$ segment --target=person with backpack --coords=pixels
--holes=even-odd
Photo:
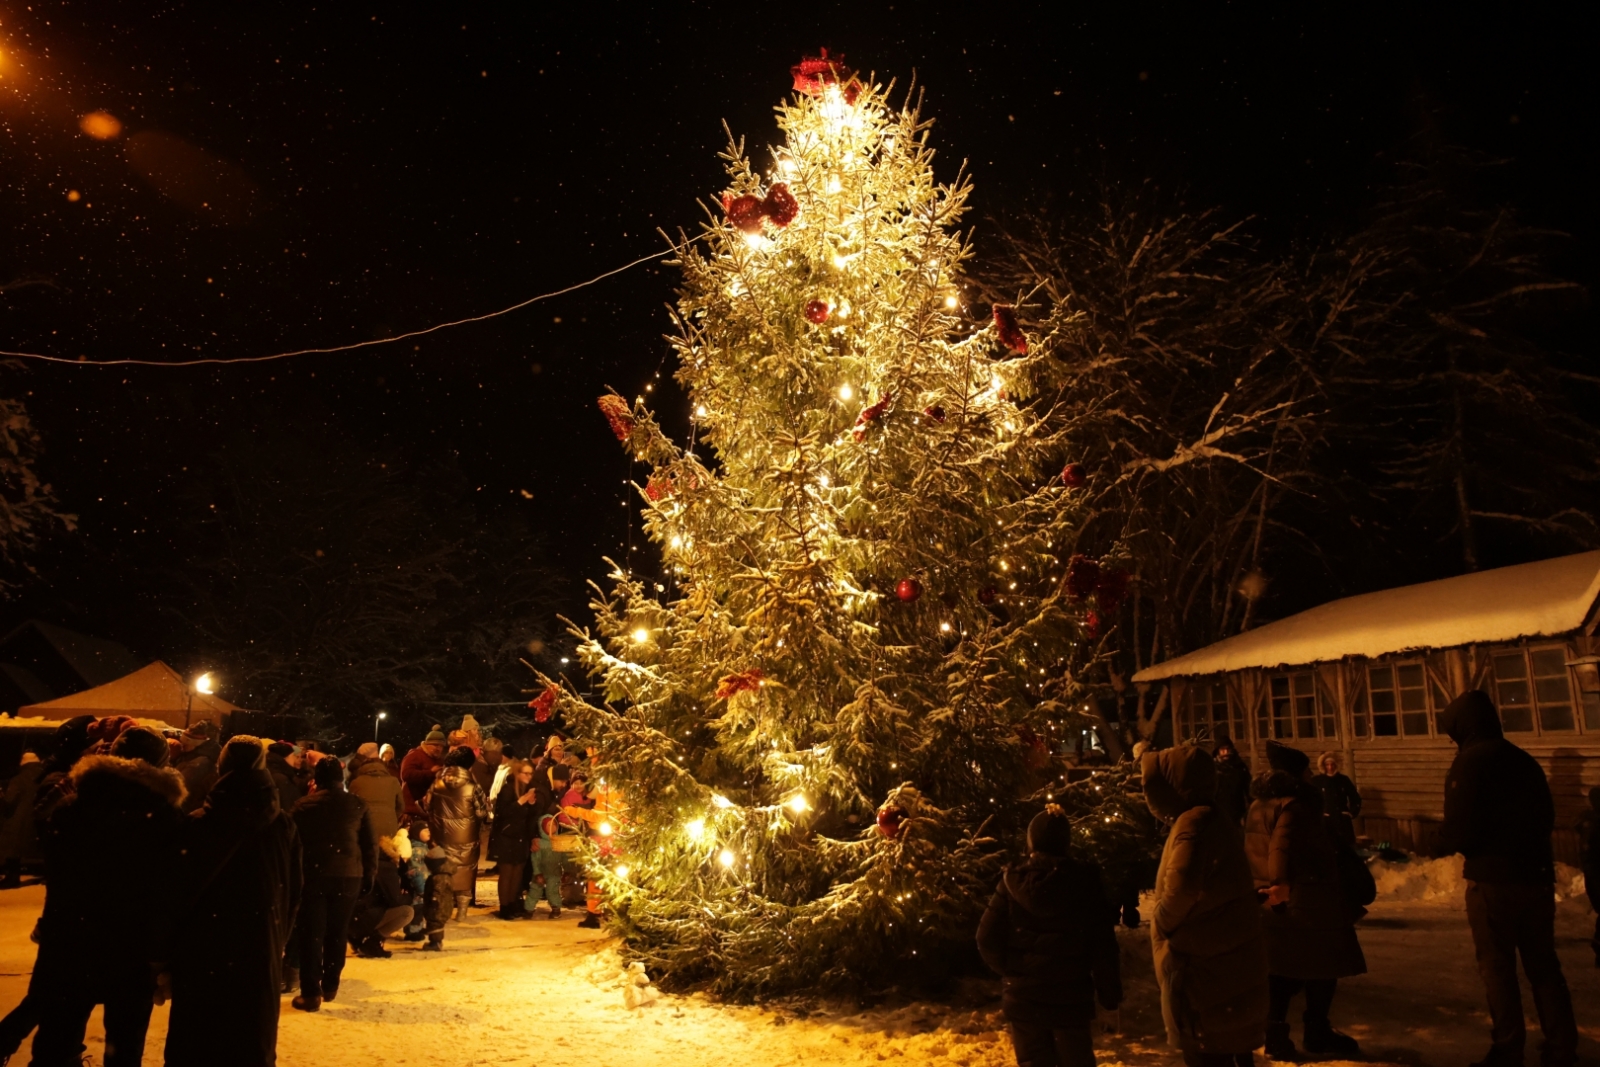
[[[1325,825],[1319,791],[1309,782],[1310,757],[1296,748],[1268,740],[1266,748],[1269,767],[1251,786],[1254,799],[1246,819],[1246,849],[1256,890],[1263,903],[1262,920],[1268,943],[1270,1004],[1266,1032],[1266,1052],[1272,1059],[1292,1059],[1297,1055],[1287,1019],[1292,998],[1305,991],[1302,1043],[1308,1053],[1346,1059],[1360,1056],[1359,1043],[1331,1027],[1329,1014],[1339,979],[1366,973],[1366,963],[1353,925],[1361,910],[1348,898],[1341,876],[1338,844]]]
[[[1095,1060],[1091,1030],[1097,1000],[1106,1011],[1117,1011],[1122,1000],[1119,948],[1099,867],[1071,856],[1072,825],[1060,807],[1052,804],[1033,818],[1027,830],[1028,859],[1007,868],[983,916],[977,932],[977,946],[986,964],[1002,978],[1002,1007],[1021,1067],[1093,1067]]]

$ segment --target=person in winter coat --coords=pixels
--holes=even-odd
[[[1158,868],[1151,928],[1152,951],[1169,1043],[1181,1049],[1188,1067],[1249,1067],[1263,1040],[1268,1007],[1267,943],[1261,928],[1260,911],[1242,833],[1229,814],[1216,805],[1216,769],[1213,757],[1198,747],[1178,747],[1146,753],[1140,762],[1146,799],[1152,813],[1171,826]]]
[[[23,864],[39,858],[39,842],[34,815],[34,806],[44,766],[35,752],[25,752],[22,757],[21,764],[6,786],[0,800],[0,880],[0,888],[14,888],[19,887]]]
[[[384,940],[402,930],[413,919],[414,909],[407,901],[407,894],[400,878],[399,864],[410,857],[409,839],[402,836],[380,838],[378,859],[372,886],[359,903],[349,929],[349,941],[356,954],[364,958],[388,958],[393,954],[384,947]]]
[[[1357,1041],[1333,1029],[1328,1017],[1339,978],[1363,974],[1367,968],[1353,925],[1358,912],[1344,899],[1335,840],[1326,831],[1320,808],[1320,794],[1309,782],[1309,757],[1295,748],[1269,740],[1266,751],[1270,768],[1252,783],[1253,802],[1246,820],[1246,848],[1256,889],[1266,905],[1262,918],[1268,944],[1271,1001],[1267,1026],[1266,1052],[1274,1059],[1292,1059],[1295,1054],[1287,1020],[1290,1001],[1303,989],[1306,995],[1302,1043],[1309,1053],[1352,1059],[1360,1054]]]
[[[571,769],[564,764],[549,765],[541,777],[536,769],[533,786],[534,800],[531,805],[536,813],[539,835],[534,855],[535,875],[543,879],[543,897],[548,901],[551,919],[559,918],[563,903],[561,891],[562,876],[566,866],[566,851],[557,851],[554,835],[560,831],[555,824],[561,813],[561,799],[570,787]],[[540,893],[530,893],[523,906],[530,913],[536,909]]]
[[[498,866],[499,906],[496,916],[507,921],[527,918],[528,914],[523,905],[522,879],[530,857],[532,842],[538,835],[538,813],[533,806],[538,794],[532,788],[533,765],[516,759],[511,766],[511,778],[496,797],[488,856]]]
[[[380,758],[369,758],[352,767],[348,783],[348,791],[366,804],[374,835],[379,838],[391,838],[398,830],[405,811],[401,784]]]
[[[1116,1011],[1121,1004],[1120,951],[1098,866],[1071,857],[1071,824],[1058,805],[1050,805],[1030,822],[1027,834],[1029,859],[1007,868],[977,930],[977,946],[986,964],[1002,977],[1002,1009],[1010,1029],[1020,1067],[1093,1067],[1095,1061],[1091,1031],[1096,998],[1106,1011]]]
[[[184,857],[179,866],[176,927],[170,953],[172,1005],[165,1049],[165,1067],[271,1067],[275,1066],[283,951],[299,905],[302,884],[301,845],[293,820],[278,808],[278,787],[265,768],[265,746],[258,738],[238,734],[223,748],[218,767],[219,777],[201,810],[191,816],[184,830]]]
[[[1439,718],[1459,750],[1447,774],[1440,842],[1445,854],[1459,852],[1465,857],[1466,905],[1479,971],[1485,985],[1492,1023],[1492,1043],[1483,1065],[1521,1065],[1527,1036],[1516,970],[1518,954],[1533,993],[1543,1035],[1541,1060],[1544,1067],[1566,1067],[1575,1062],[1577,1035],[1569,991],[1554,946],[1554,867],[1552,842],[1554,807],[1546,776],[1536,760],[1503,736],[1499,715],[1488,694],[1473,689],[1454,700]]]
[[[179,772],[162,766],[167,761],[167,744],[155,731],[139,726],[120,735],[109,755],[85,755],[70,771],[76,786],[51,817],[43,837],[51,874],[39,930],[40,948],[28,994],[39,1010],[39,1029],[33,1044],[34,1064],[77,1064],[83,1051],[85,1029],[95,1004],[104,1004],[107,1067],[136,1067],[142,1060],[154,992],[153,969],[162,959],[164,928],[185,820],[179,807],[185,791]]]
[[[1355,843],[1354,818],[1360,815],[1362,801],[1354,782],[1340,771],[1339,755],[1329,750],[1318,756],[1317,765],[1320,773],[1311,778],[1311,783],[1320,793],[1325,828],[1338,840],[1354,849]]]
[[[173,765],[183,777],[187,792],[184,804],[185,813],[197,810],[203,803],[217,777],[217,765],[222,749],[213,736],[215,729],[209,721],[203,720],[187,728],[179,738],[180,754],[173,759]]]
[[[286,742],[275,742],[268,745],[266,759],[266,767],[278,790],[280,810],[290,812],[306,792],[301,783],[301,776],[304,758],[295,746]]]
[[[457,919],[465,918],[467,904],[475,889],[480,827],[487,815],[486,804],[469,772],[475,757],[469,748],[458,748],[447,755],[443,766],[424,799],[433,844],[446,850],[453,863],[453,889],[457,899]]]
[[[1214,748],[1216,794],[1212,805],[1237,825],[1241,826],[1250,804],[1251,773],[1249,766],[1239,753],[1235,744],[1227,734],[1218,735]]]
[[[1593,787],[1588,794],[1589,805],[1580,824],[1580,838],[1584,844],[1581,865],[1585,878],[1586,892],[1592,908],[1597,914],[1594,934],[1591,944],[1595,954],[1596,966],[1600,968],[1600,787]]]
[[[365,803],[344,789],[343,768],[337,758],[319,760],[313,769],[315,790],[296,804],[291,814],[301,841],[304,888],[295,930],[299,940],[300,994],[291,1002],[297,1010],[318,1011],[323,1000],[335,1000],[343,968],[350,921],[359,899],[370,889],[377,867],[377,843]]]
[[[446,736],[436,725],[420,745],[407,753],[400,765],[399,775],[404,788],[405,810],[408,815],[423,815],[422,802],[431,787],[444,759]]]

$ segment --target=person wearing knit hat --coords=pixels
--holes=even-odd
[[[164,1060],[167,1067],[214,1067],[218,1064],[269,1064],[275,1062],[284,950],[299,906],[302,883],[301,845],[292,819],[278,808],[277,788],[265,768],[265,746],[259,738],[237,734],[221,752],[218,779],[201,810],[185,826],[185,848],[172,898],[187,903],[173,936],[169,955],[172,998]]]
[[[349,764],[348,791],[366,804],[374,834],[382,839],[392,837],[398,830],[405,811],[401,783],[388,764],[379,758],[379,747],[369,741],[361,746]]]
[[[89,732],[96,720],[93,715],[80,715],[67,720],[57,727],[50,756],[45,762],[38,782],[33,806],[35,819],[44,824],[58,805],[72,792],[73,784],[68,774],[71,768],[92,744]]]
[[[358,746],[356,755],[360,760],[373,759],[379,758],[379,745],[375,742],[367,742]]]
[[[1120,954],[1099,867],[1071,856],[1072,825],[1060,807],[1052,804],[1033,818],[1026,832],[1030,856],[1007,869],[981,920],[976,943],[985,962],[1002,977],[1002,1011],[1010,1027],[1019,1065],[1057,1063],[1089,1067],[1095,1062],[1090,1024],[1095,1017],[1095,1000],[1107,1011],[1116,1011],[1121,1003]]]
[[[272,776],[278,790],[280,808],[285,811],[292,810],[296,803],[307,794],[301,777],[304,759],[298,748],[294,744],[283,741],[275,741],[266,745],[265,767]]]
[[[207,720],[201,720],[188,727],[177,739],[180,751],[173,756],[172,765],[182,774],[188,794],[184,802],[184,811],[189,812],[202,805],[207,794],[218,776],[217,765],[221,752],[221,747],[216,739],[214,724]]]
[[[407,753],[400,765],[400,778],[404,788],[405,813],[412,816],[420,816],[424,814],[421,804],[442,764],[446,749],[446,736],[440,727],[435,725],[416,748]]]
[[[123,732],[112,745],[111,755],[121,758],[140,760],[153,767],[165,767],[168,759],[168,747],[164,738],[152,728],[141,726],[136,726]]]
[[[1302,1042],[1307,1053],[1347,1060],[1361,1055],[1357,1041],[1333,1028],[1328,1017],[1339,979],[1366,973],[1366,964],[1353,923],[1361,912],[1344,899],[1336,843],[1323,824],[1320,793],[1309,783],[1310,756],[1296,748],[1269,740],[1265,746],[1269,768],[1251,784],[1254,800],[1246,819],[1246,849],[1254,882],[1267,907],[1261,914],[1268,945],[1270,1002],[1265,1046],[1267,1055],[1276,1060],[1293,1060],[1299,1055],[1289,1035],[1288,1013],[1291,1001],[1302,989],[1306,996]]]

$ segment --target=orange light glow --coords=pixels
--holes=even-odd
[[[119,136],[123,128],[122,123],[108,112],[102,110],[92,112],[83,116],[80,121],[80,129],[90,137],[100,140],[110,140]]]
[[[81,194],[77,189],[67,191],[66,198],[69,202],[77,203],[81,198]]]

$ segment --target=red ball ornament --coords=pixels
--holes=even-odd
[[[770,189],[762,205],[764,214],[772,223],[781,228],[790,224],[798,214],[799,204],[785,183],[776,183]]]
[[[1091,639],[1097,639],[1101,634],[1101,620],[1097,612],[1091,609],[1085,612],[1083,619],[1086,635]]]
[[[985,605],[991,605],[996,601],[998,594],[997,588],[993,586],[985,586],[977,594],[979,602]]]
[[[876,812],[876,827],[879,833],[886,838],[892,840],[897,838],[906,815],[905,811],[898,806],[886,804]]]
[[[1081,463],[1069,463],[1064,466],[1060,476],[1062,482],[1067,488],[1072,489],[1082,487],[1087,482],[1087,471]]]
[[[1072,556],[1069,561],[1065,581],[1065,589],[1073,600],[1083,600],[1095,592],[1101,580],[1102,571],[1099,562],[1084,555],[1078,554]]]
[[[943,424],[946,420],[946,413],[944,408],[940,405],[935,404],[928,407],[923,410],[923,414],[936,423]]]
[[[806,319],[813,324],[821,324],[826,322],[831,312],[831,307],[827,302],[820,300],[812,300],[805,304],[804,313]]]
[[[752,195],[744,195],[730,199],[725,198],[724,205],[729,224],[746,233],[757,233],[761,230],[762,222],[765,212],[762,200]]]
[[[923,591],[923,585],[915,578],[908,577],[900,580],[896,587],[896,594],[899,600],[908,603],[914,602],[919,599]]]

